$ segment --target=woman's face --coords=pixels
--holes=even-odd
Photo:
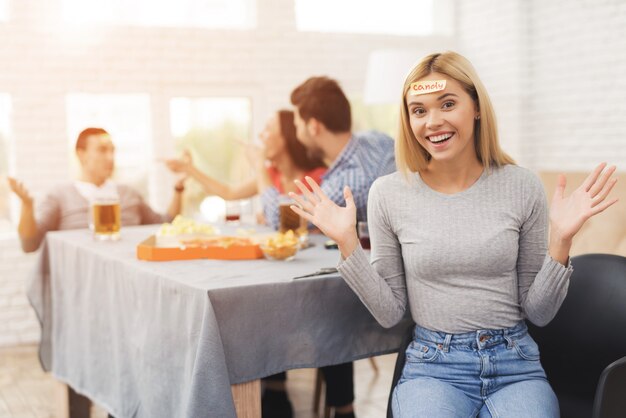
[[[478,110],[474,101],[457,81],[439,73],[432,73],[418,81],[429,81],[446,80],[445,88],[423,94],[413,94],[410,88],[405,98],[412,132],[419,143],[432,157],[432,162],[463,162],[476,158],[474,139],[475,118],[479,116]]]
[[[286,142],[280,130],[278,115],[274,114],[267,122],[265,128],[259,135],[264,147],[264,158],[271,160],[286,150]]]

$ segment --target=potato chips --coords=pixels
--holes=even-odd
[[[295,255],[298,251],[300,242],[297,235],[291,230],[284,233],[278,233],[268,238],[266,242],[261,245],[261,249],[266,256],[270,258],[281,260],[289,259]]]

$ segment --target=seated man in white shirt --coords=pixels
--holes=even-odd
[[[128,186],[117,184],[110,179],[114,169],[114,146],[110,136],[103,128],[87,128],[79,134],[75,148],[81,167],[81,174],[78,180],[59,185],[49,192],[35,211],[33,199],[22,183],[13,178],[9,178],[10,189],[21,199],[21,212],[18,230],[23,252],[34,252],[39,248],[47,231],[87,228],[89,223],[90,200],[99,192],[106,192],[119,198],[121,211],[121,225],[134,225],[160,223],[172,220],[181,210],[184,177],[176,183],[175,192],[166,215],[155,212],[146,204],[139,193]],[[70,417],[89,417],[90,400],[69,389]]]
[[[163,215],[155,212],[145,203],[138,192],[127,186],[114,183],[110,178],[113,174],[115,149],[110,136],[103,128],[87,128],[80,133],[76,142],[76,152],[81,165],[81,175],[77,181],[61,184],[49,192],[35,211],[33,199],[22,183],[9,177],[9,185],[21,200],[22,205],[18,231],[24,252],[32,252],[38,249],[47,231],[87,228],[89,221],[89,203],[92,197],[101,190],[118,195],[121,207],[121,225],[137,225],[167,222],[180,213],[182,205],[183,179],[178,181],[167,214]]]

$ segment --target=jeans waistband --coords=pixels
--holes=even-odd
[[[469,346],[473,348],[484,348],[507,342],[507,346],[512,343],[511,339],[521,338],[528,332],[526,324],[523,320],[512,327],[500,329],[483,329],[465,333],[453,334],[443,332],[433,331],[416,325],[413,333],[414,339],[430,342],[442,347],[445,352],[450,345],[458,345]]]

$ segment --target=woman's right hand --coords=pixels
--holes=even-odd
[[[188,150],[184,150],[182,157],[179,159],[169,159],[164,161],[166,165],[172,172],[177,173],[183,173],[188,175],[193,167],[193,163],[191,155]]]
[[[23,183],[12,177],[8,177],[8,181],[10,189],[18,196],[24,205],[33,205],[33,199]]]
[[[312,178],[307,176],[306,181],[311,189],[297,179],[295,183],[302,193],[302,195],[298,195],[292,192],[288,194],[297,202],[298,206],[292,205],[292,210],[316,226],[329,238],[337,242],[344,257],[349,256],[358,244],[358,237],[356,231],[356,208],[351,190],[348,186],[345,186],[343,192],[346,203],[346,207],[339,206],[329,199],[320,187]]]

